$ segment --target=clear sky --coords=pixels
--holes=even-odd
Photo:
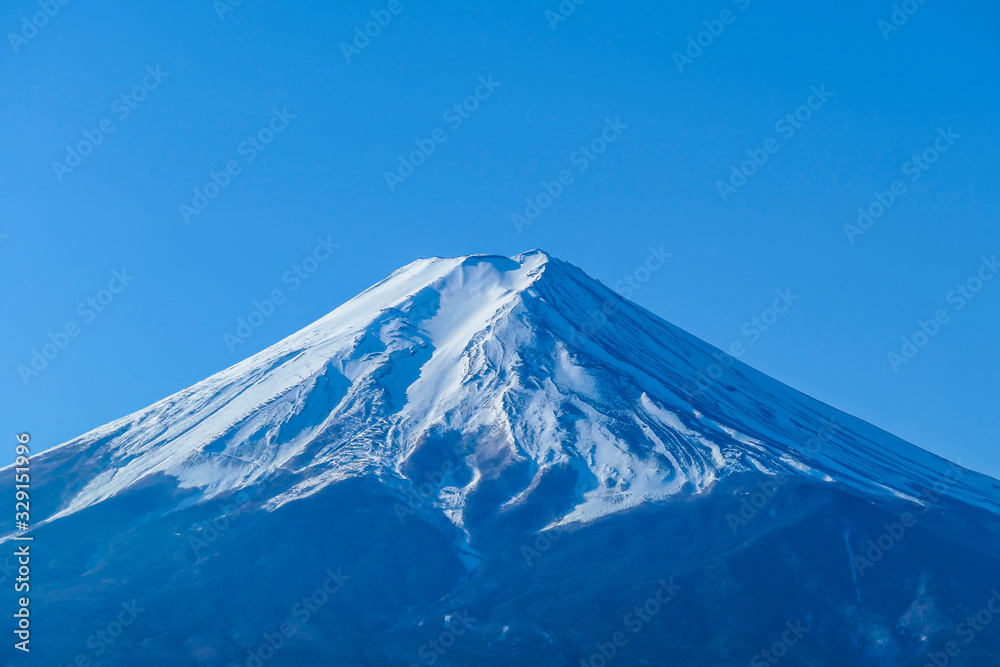
[[[892,1],[810,3],[714,0],[679,3],[562,2],[502,2],[259,2],[121,3],[112,8],[83,2],[12,0],[0,8],[0,70],[2,151],[0,430],[14,447],[13,433],[30,430],[37,449],[47,448],[175,392],[293,333],[397,268],[419,256],[516,253],[539,246],[612,286],[644,264],[652,248],[672,256],[631,294],[638,303],[718,347],[745,342],[744,361],[817,398],[968,466],[1000,476],[998,385],[1000,378],[1000,279],[976,283],[996,270],[981,263],[998,252],[998,7],[989,1],[908,0],[894,18]],[[276,290],[284,298],[243,341],[224,337]],[[791,307],[773,319],[776,290],[791,290]],[[23,372],[52,340],[37,376]],[[856,229],[859,206],[875,214]]]

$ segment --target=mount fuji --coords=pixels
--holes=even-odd
[[[416,260],[318,321],[244,361],[128,416],[32,457],[32,659],[47,665],[676,665],[1000,665],[1000,625],[986,622],[1000,609],[1000,481],[949,462],[771,379],[641,308],[569,264],[536,250],[510,258],[487,255]],[[3,549],[13,552],[14,516],[0,521]],[[7,468],[0,486],[13,496],[13,470]]]

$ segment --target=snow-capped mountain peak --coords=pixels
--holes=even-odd
[[[64,502],[50,521],[84,509],[131,488],[154,475],[164,475],[196,493],[186,502],[196,502],[280,477],[288,480],[268,502],[273,509],[353,476],[373,476],[402,496],[427,482],[412,471],[432,481],[427,511],[440,511],[461,527],[469,498],[484,482],[515,468],[523,472],[501,502],[513,507],[555,483],[569,499],[554,522],[587,521],[645,503],[709,490],[716,481],[740,470],[799,475],[846,485],[862,493],[925,501],[924,491],[950,475],[954,465],[793,390],[733,359],[720,366],[717,350],[628,301],[573,266],[536,250],[510,258],[490,255],[416,260],[314,323],[248,359],[140,411],[84,435],[39,456],[69,481]],[[947,489],[954,498],[996,511],[997,482],[968,470]],[[426,475],[430,452],[459,442],[460,472],[447,467]],[[708,368],[718,369],[710,383],[698,382]]]

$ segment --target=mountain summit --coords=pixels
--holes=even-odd
[[[975,537],[961,531],[966,521],[991,526],[1000,512],[1000,483],[959,467],[767,377],[639,307],[570,264],[536,250],[510,258],[491,255],[422,259],[405,266],[308,327],[265,350],[164,400],[34,457],[39,535],[65,547],[49,562],[42,606],[72,608],[81,585],[110,608],[126,594],[160,605],[148,629],[118,643],[122,655],[149,661],[153,645],[167,664],[230,664],[286,613],[267,596],[284,596],[286,571],[273,571],[285,553],[307,566],[350,564],[354,573],[344,586],[345,608],[305,623],[278,662],[339,657],[343,664],[408,664],[418,658],[427,618],[451,618],[461,607],[474,610],[465,648],[449,654],[448,664],[576,664],[620,624],[619,607],[666,575],[702,576],[701,597],[681,594],[645,640],[632,642],[637,659],[659,661],[666,637],[677,644],[669,664],[729,664],[745,644],[768,637],[768,621],[801,612],[834,628],[801,653],[857,659],[853,635],[884,636],[877,656],[909,654],[945,630],[951,618],[928,592],[940,563],[906,554],[891,601],[867,602],[863,536],[878,538],[879,522],[907,512],[927,515],[911,544],[948,540],[983,556],[965,574],[986,571],[996,552],[993,527]],[[782,575],[795,562],[797,577],[835,579],[839,598],[812,591],[745,624],[752,600],[727,601],[727,588]],[[206,602],[206,628],[182,625],[176,636],[157,637],[155,627],[191,589]],[[746,625],[722,634],[700,624],[690,637],[682,615],[696,612],[701,618]],[[51,626],[52,646],[73,650],[72,630]],[[767,543],[784,558],[745,570]],[[205,527],[222,518],[227,529],[210,539]],[[910,610],[916,602],[934,607],[931,618]],[[696,642],[715,642],[713,663]],[[238,605],[228,598],[233,585],[241,588]],[[392,648],[372,654],[375,638]],[[577,604],[598,606],[575,617]]]
[[[486,255],[418,260],[402,268],[315,323],[245,361],[134,414],[73,440],[45,456],[103,461],[103,469],[88,479],[78,478],[54,520],[104,500],[160,472],[207,499],[257,484],[280,471],[298,481],[273,500],[272,507],[309,495],[347,477],[370,474],[405,492],[410,484],[401,471],[420,449],[441,438],[476,439],[468,483],[442,479],[434,501],[460,526],[464,501],[482,479],[514,464],[531,468],[515,503],[548,478],[561,475],[569,501],[557,521],[589,520],[652,500],[705,491],[726,474],[754,470],[774,474],[796,474],[916,501],[955,466],[777,383],[626,300],[571,265],[537,250],[510,258]],[[996,510],[999,488],[995,481],[967,470],[950,491],[967,502]]]

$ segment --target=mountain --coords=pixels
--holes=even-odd
[[[76,658],[107,665],[367,665],[602,665],[837,664],[922,665],[941,654],[952,664],[999,664],[1000,632],[958,626],[992,600],[1000,551],[1000,482],[946,461],[767,377],[633,304],[571,265],[535,250],[512,258],[483,255],[419,260],[399,270],[305,329],[240,363],[150,406],[32,458],[34,643],[47,664],[72,664]],[[130,623],[113,628],[128,603]],[[13,515],[0,528],[10,542]]]

